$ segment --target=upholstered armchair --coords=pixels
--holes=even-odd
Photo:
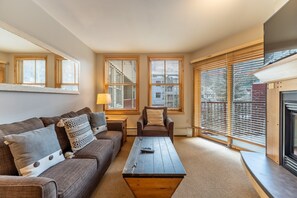
[[[137,122],[137,136],[166,136],[170,137],[170,138],[173,143],[173,135],[174,123],[171,118],[170,119],[167,115],[167,107],[150,107],[146,106],[143,110],[141,115]]]

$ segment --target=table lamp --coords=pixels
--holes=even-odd
[[[102,104],[103,106],[107,104],[110,104],[111,102],[111,97],[109,93],[101,93],[97,94],[97,104]],[[105,118],[108,119],[108,117]],[[103,109],[104,111],[104,108]]]
[[[101,104],[103,105],[110,104],[111,102],[111,97],[109,93],[100,93],[98,94],[97,95],[97,104]]]

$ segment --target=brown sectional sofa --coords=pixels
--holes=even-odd
[[[65,197],[89,197],[106,171],[113,160],[121,149],[122,131],[122,123],[110,123],[107,125],[108,131],[97,134],[96,139],[81,150],[75,153],[75,157],[71,159],[67,159],[50,168],[37,177],[27,177],[19,176],[11,153],[8,146],[3,143],[3,136],[10,134],[17,134],[47,126],[51,124],[56,124],[61,118],[74,117],[83,114],[90,114],[91,110],[87,107],[79,111],[66,113],[60,116],[51,117],[33,118],[20,122],[0,125],[0,198],[24,197],[28,198],[41,197],[46,198]],[[64,128],[56,127],[56,132],[61,148],[64,152],[72,150],[66,134]]]

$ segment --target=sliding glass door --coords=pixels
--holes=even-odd
[[[263,47],[261,43],[253,46],[201,61],[196,64],[194,68],[194,119],[195,135],[205,137],[218,141],[232,147],[265,152],[266,122],[266,84],[261,83],[253,74],[254,71],[263,67]]]

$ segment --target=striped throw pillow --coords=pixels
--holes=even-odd
[[[90,143],[94,140],[95,140],[95,136],[94,136],[89,123],[88,118],[86,114],[85,114],[72,118],[63,118],[62,121],[64,125],[65,129],[66,132],[71,145],[72,151],[75,152],[80,150]]]
[[[148,119],[147,125],[155,125],[164,126],[163,117],[163,109],[148,109],[146,110],[147,114],[147,121]]]

